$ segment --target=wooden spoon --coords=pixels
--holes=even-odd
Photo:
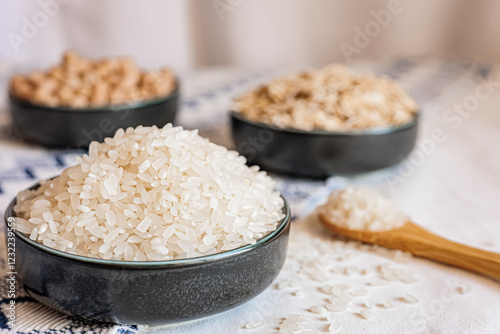
[[[320,220],[325,227],[336,234],[342,235],[368,243],[379,245],[388,248],[397,249],[409,252],[415,255],[437,261],[468,270],[500,279],[500,254],[486,251],[456,243],[436,235],[409,221],[401,227],[396,229],[377,232],[366,230],[353,230],[340,227],[333,222],[324,213],[320,212],[319,215]]]

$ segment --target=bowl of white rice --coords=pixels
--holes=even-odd
[[[50,307],[68,314],[99,321],[132,324],[161,324],[195,319],[219,313],[249,300],[267,288],[277,276],[285,259],[290,219],[290,210],[285,200],[274,188],[274,181],[257,167],[247,167],[243,157],[198,135],[196,130],[188,131],[168,124],[164,128],[142,127],[118,130],[113,138],[106,138],[104,143],[91,142],[88,155],[80,157],[77,164],[63,171],[60,176],[39,183],[19,194],[6,210],[5,224],[15,237],[17,277],[29,295]]]

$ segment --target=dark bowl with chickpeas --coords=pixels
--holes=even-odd
[[[120,128],[136,127],[140,125],[161,127],[168,123],[173,123],[176,117],[180,95],[179,81],[170,70],[140,71],[130,59],[109,59],[98,61],[91,61],[72,53],[66,53],[63,57],[62,63],[45,72],[34,72],[30,75],[14,77],[11,81],[9,93],[9,102],[14,131],[20,139],[54,148],[87,148],[92,141],[101,141],[111,136]]]
[[[166,97],[151,100],[96,108],[51,107],[35,104],[18,98],[10,94],[9,99],[15,133],[24,140],[48,147],[59,148],[87,148],[92,141],[101,141],[106,137],[112,137],[118,128],[135,127],[139,125],[161,127],[168,123],[173,123],[177,114],[179,99],[179,88],[178,86]]]

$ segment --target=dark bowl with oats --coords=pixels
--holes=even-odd
[[[268,124],[251,121],[236,111],[230,111],[232,135],[237,151],[246,157],[249,165],[258,165],[268,171],[293,176],[322,179],[338,174],[346,175],[364,173],[388,167],[399,163],[409,156],[415,145],[417,137],[419,120],[420,116],[417,112],[411,121],[402,125],[382,127],[356,131],[338,132],[318,130],[308,131],[276,127]]]
[[[331,64],[320,70],[311,70],[273,79],[235,98],[230,109],[230,115],[233,138],[238,152],[247,158],[249,165],[256,164],[269,171],[295,176],[321,179],[338,174],[356,174],[368,172],[392,166],[404,160],[413,150],[417,136],[419,120],[418,104],[398,83],[389,78],[367,74],[359,74],[344,66],[337,64]]]

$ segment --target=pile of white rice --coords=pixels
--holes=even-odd
[[[328,220],[338,226],[352,230],[362,230],[381,231],[394,229],[403,226],[408,220],[408,216],[399,210],[393,202],[384,197],[374,190],[366,187],[349,187],[345,189],[333,191],[326,204],[318,208],[319,212],[328,218]]]
[[[88,155],[78,158],[78,164],[63,171],[59,177],[45,182],[35,191],[26,190],[19,194],[14,210],[18,218],[17,229],[31,238],[49,247],[70,253],[96,258],[135,261],[156,261],[197,257],[221,252],[252,244],[275,229],[283,217],[282,208],[284,203],[278,192],[273,190],[275,184],[271,178],[257,167],[247,167],[243,157],[198,135],[197,130],[189,131],[168,124],[162,130],[155,127],[141,127],[118,130],[113,138],[106,138],[104,143],[91,142]]]

